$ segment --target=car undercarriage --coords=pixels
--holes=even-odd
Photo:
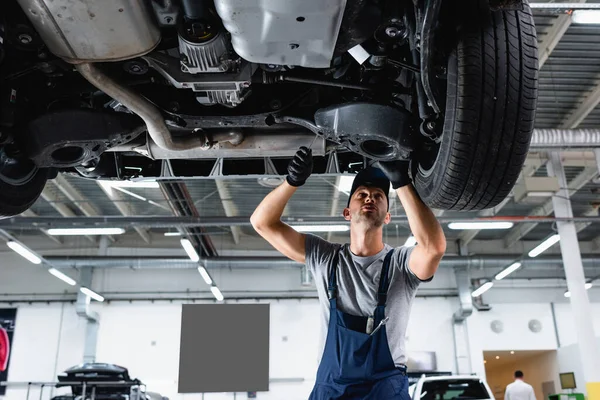
[[[111,0],[106,2],[58,0],[9,0],[0,4],[0,194],[0,215],[11,216],[26,210],[37,198],[47,180],[62,172],[90,179],[133,179],[216,178],[225,175],[280,175],[300,145],[313,148],[316,174],[353,173],[378,160],[410,160],[415,187],[425,202],[434,208],[464,210],[491,208],[508,196],[524,161],[531,136],[537,91],[537,50],[531,13],[526,3],[516,1],[491,4],[484,0],[455,1],[447,0],[399,1],[329,0],[263,2],[234,0]]]

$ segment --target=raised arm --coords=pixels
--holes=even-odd
[[[412,252],[409,261],[409,268],[420,280],[427,280],[434,275],[446,250],[446,239],[440,224],[429,207],[423,203],[412,184],[408,172],[408,162],[401,161],[381,162],[377,164],[389,178],[402,204],[408,219],[410,228],[418,244]]]
[[[255,210],[250,219],[252,225],[256,231],[276,249],[288,258],[301,263],[305,263],[305,235],[300,233],[281,221],[281,217],[286,205],[299,186],[303,185],[312,172],[312,150],[302,146],[289,165],[286,181],[266,196]]]

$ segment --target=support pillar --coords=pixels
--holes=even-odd
[[[96,352],[97,338],[99,327],[99,316],[97,313],[90,310],[90,298],[81,292],[78,292],[76,304],[76,311],[79,316],[86,319],[86,333],[84,345],[83,359],[83,363],[91,363],[96,361]],[[91,289],[92,286],[93,267],[85,267],[80,270],[80,285]]]
[[[459,308],[453,315],[453,333],[455,356],[455,366],[457,374],[471,374],[472,370],[466,319],[472,314],[473,308],[472,298],[470,292],[470,279],[467,267],[458,267],[454,269],[460,303]]]
[[[600,400],[600,353],[596,339],[591,318],[591,311],[589,299],[585,287],[585,278],[575,224],[574,222],[557,222],[558,233],[560,237],[560,245],[568,289],[571,294],[570,300],[571,310],[574,320],[583,373],[589,400]],[[572,218],[573,214],[567,187],[567,181],[559,152],[549,152],[548,175],[557,177],[561,189],[553,196],[552,200],[555,216],[559,218]]]

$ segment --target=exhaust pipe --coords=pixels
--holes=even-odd
[[[206,144],[205,137],[194,136],[182,138],[176,138],[172,137],[159,110],[147,100],[142,97],[131,90],[119,84],[114,80],[106,75],[101,71],[92,63],[75,64],[75,67],[79,73],[94,86],[108,95],[118,101],[143,119],[146,125],[148,133],[151,138],[158,147],[167,151],[179,151],[197,149],[203,148]]]

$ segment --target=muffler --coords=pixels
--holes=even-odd
[[[88,0],[75,1],[71,0],[17,0],[44,42],[52,53],[70,63],[108,62],[130,59],[149,53],[157,46],[161,38],[160,31],[154,22],[148,2],[144,0],[104,0],[100,1]]]
[[[206,144],[202,137],[196,136],[181,138],[173,138],[159,110],[151,103],[138,94],[104,74],[94,63],[126,60],[138,57],[151,52],[161,40],[160,31],[154,21],[146,0],[104,0],[100,1],[86,0],[17,0],[52,53],[74,65],[78,72],[94,86],[122,104],[143,119],[146,125],[149,135],[156,145],[164,150],[177,151],[201,148]]]

